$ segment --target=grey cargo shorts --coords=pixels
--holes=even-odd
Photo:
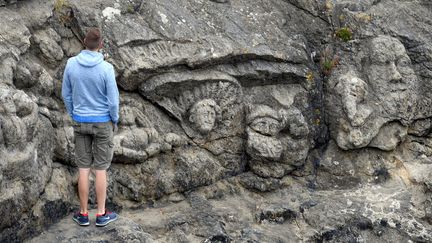
[[[93,168],[97,170],[105,170],[110,167],[113,156],[114,149],[113,138],[114,133],[113,128],[113,124],[111,121],[107,122],[81,123],[73,121],[74,134],[75,138],[75,163],[80,168]]]

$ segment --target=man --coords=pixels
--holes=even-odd
[[[95,183],[97,203],[96,226],[104,226],[118,218],[117,213],[105,211],[105,206],[107,183],[107,170],[110,166],[113,154],[113,134],[117,128],[119,107],[119,93],[117,88],[113,66],[104,60],[102,54],[98,52],[102,47],[101,32],[97,29],[91,29],[85,37],[84,42],[86,49],[76,56],[69,59],[65,68],[62,87],[62,95],[67,111],[73,120],[75,143],[75,160],[79,170],[78,188],[80,201],[80,211],[74,214],[73,220],[83,227],[90,224],[88,216],[88,208],[89,180],[90,168],[95,169],[96,179]]]

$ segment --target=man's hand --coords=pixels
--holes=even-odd
[[[117,123],[113,123],[113,132],[115,135],[118,131],[118,127]]]

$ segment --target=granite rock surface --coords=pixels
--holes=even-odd
[[[244,0],[84,0],[80,1],[0,0],[0,214],[0,242],[77,242],[84,241],[166,242],[432,242],[432,121],[432,17],[432,4],[425,0],[401,1],[307,0],[262,0],[253,2]],[[82,230],[70,220],[70,212],[78,207],[73,127],[61,99],[61,81],[66,60],[83,50],[82,41],[87,29],[99,27],[104,35],[103,51],[106,60],[114,65],[120,94],[120,127],[114,138],[114,158],[109,172],[108,207],[120,212],[121,219],[96,234],[93,226]],[[93,207],[96,203],[93,185],[89,201]]]

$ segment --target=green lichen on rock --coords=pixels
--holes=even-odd
[[[345,42],[352,40],[353,35],[352,30],[348,27],[344,27],[339,29],[338,29],[335,34],[340,39]]]

